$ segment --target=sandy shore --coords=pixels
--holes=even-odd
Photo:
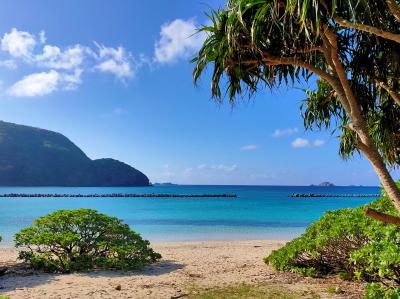
[[[9,265],[14,270],[0,278],[0,294],[8,295],[11,299],[24,298],[145,298],[184,298],[188,288],[193,285],[205,287],[222,286],[243,282],[251,284],[268,283],[288,289],[306,291],[312,290],[323,298],[359,298],[362,285],[341,281],[337,278],[319,279],[304,278],[297,275],[278,273],[263,263],[263,257],[272,251],[284,245],[284,241],[259,240],[261,241],[218,241],[196,242],[153,243],[153,247],[162,254],[163,258],[159,263],[150,266],[140,272],[100,271],[60,275],[36,273],[30,273],[25,270],[18,270],[16,259],[17,251],[12,248],[0,248],[0,266]],[[327,288],[331,286],[339,286],[344,292],[340,295],[330,295]]]

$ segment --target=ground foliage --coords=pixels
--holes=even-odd
[[[295,272],[310,276],[321,276],[329,274],[338,274],[344,279],[353,279],[376,283],[369,286],[366,298],[375,298],[371,294],[382,292],[387,292],[399,293],[400,283],[400,231],[399,227],[377,221],[365,216],[364,211],[364,206],[351,209],[342,209],[335,211],[330,211],[324,216],[310,226],[303,235],[287,243],[283,248],[276,250],[269,256],[265,258],[265,262],[271,265],[278,270]],[[393,215],[400,215],[393,206],[389,198],[384,195],[369,205],[373,209]]]

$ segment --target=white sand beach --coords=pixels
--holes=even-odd
[[[323,279],[315,279],[302,277],[297,275],[277,272],[263,263],[263,257],[275,249],[284,245],[284,241],[257,240],[253,241],[217,241],[154,243],[153,247],[164,256],[161,261],[139,272],[105,271],[97,271],[86,273],[60,274],[52,274],[34,273],[25,269],[20,269],[16,260],[17,252],[14,248],[0,248],[0,266],[10,266],[10,272],[0,278],[0,294],[7,295],[12,299],[25,298],[160,298],[185,298],[190,286],[198,286],[206,288],[217,286],[227,286],[243,282],[250,284],[266,283],[291,290],[304,291],[305,299],[311,290],[323,298],[360,298],[362,285],[342,281],[335,277]],[[328,294],[328,286],[338,286],[343,290],[343,294]]]

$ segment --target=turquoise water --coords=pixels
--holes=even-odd
[[[14,234],[22,228],[30,225],[35,218],[59,209],[91,208],[121,218],[144,237],[152,241],[214,240],[237,239],[290,239],[300,235],[311,222],[319,218],[327,210],[349,207],[355,207],[373,200],[372,198],[288,198],[290,193],[328,193],[332,194],[351,193],[380,193],[379,187],[326,187],[282,186],[156,186],[158,187],[102,188],[26,187],[0,187],[0,193],[141,193],[177,193],[181,194],[196,193],[236,193],[238,198],[0,198],[0,233],[3,237],[3,244],[8,244],[12,242]]]

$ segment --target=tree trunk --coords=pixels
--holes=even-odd
[[[400,191],[388,170],[381,155],[372,140],[365,122],[361,114],[356,114],[359,116],[352,116],[353,120],[356,125],[352,124],[350,127],[355,131],[359,139],[358,138],[357,146],[368,159],[373,167],[383,187],[397,210],[400,212]],[[379,221],[400,226],[400,218],[395,216],[390,215],[376,211],[367,207],[364,212],[367,216]]]
[[[398,211],[400,211],[400,191],[397,186],[395,182],[389,172],[381,156],[374,145],[366,145],[361,139],[358,144],[358,147],[364,154],[368,159],[372,165],[375,171],[379,178],[382,185]]]
[[[383,222],[393,224],[397,226],[400,226],[400,218],[377,211],[368,207],[366,208],[365,209],[365,214],[370,217]]]
[[[331,84],[331,85],[338,95],[339,99],[343,106],[346,112],[351,118],[353,123],[348,126],[357,134],[358,138],[357,146],[369,160],[373,167],[389,197],[398,211],[400,212],[400,192],[386,167],[383,159],[372,139],[360,107],[359,102],[352,90],[348,80],[347,74],[339,57],[338,52],[337,37],[329,27],[325,25],[324,30],[324,34],[327,39],[324,39],[325,55],[327,62],[332,68],[338,77],[341,86]]]

